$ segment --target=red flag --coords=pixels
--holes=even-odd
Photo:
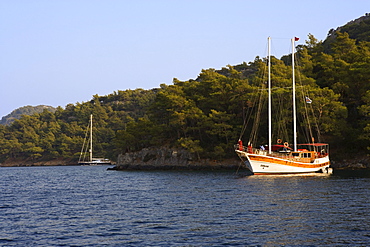
[[[295,41],[299,41],[299,38],[297,37],[294,38]]]

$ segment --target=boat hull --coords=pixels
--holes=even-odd
[[[95,165],[110,165],[112,164],[111,161],[107,160],[92,160],[94,161],[78,162],[79,165],[92,165],[90,166]]]
[[[291,159],[287,159],[265,155],[254,154],[250,154],[245,152],[239,152],[238,155],[244,162],[246,166],[252,173],[256,175],[271,174],[289,174],[312,173],[319,172],[328,173],[330,164],[329,156],[318,158],[309,163],[305,162],[295,161]]]

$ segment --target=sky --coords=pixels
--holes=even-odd
[[[94,95],[107,95],[119,90],[142,88],[147,89],[158,88],[162,83],[170,85],[174,78],[184,81],[197,78],[202,69],[214,68],[219,69],[228,65],[234,65],[253,61],[256,56],[265,57],[267,48],[267,37],[272,37],[272,54],[278,57],[290,53],[290,39],[294,37],[301,38],[296,44],[304,44],[308,34],[312,34],[319,40],[324,40],[330,29],[339,27],[370,12],[370,0],[313,0],[307,1],[279,0],[103,0],[0,0],[0,118],[10,113],[17,108],[28,105],[45,105],[65,107],[67,104],[90,101]]]

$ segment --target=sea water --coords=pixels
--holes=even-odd
[[[0,246],[319,246],[323,245],[344,246],[370,246],[370,178],[362,173],[358,176],[349,176],[345,171],[342,175],[318,176],[244,176],[233,172],[149,171],[107,171],[107,166],[69,166],[65,167],[26,167],[0,168]]]

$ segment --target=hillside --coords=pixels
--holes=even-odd
[[[54,113],[56,110],[57,109],[51,106],[41,105],[37,105],[39,106],[25,106],[18,108],[14,110],[9,114],[5,116],[0,120],[0,124],[5,125],[9,125],[17,119],[20,119],[22,115],[32,115],[36,113],[40,113],[44,111],[45,110],[47,110]]]
[[[370,42],[370,13],[366,13],[365,16],[360,17],[354,20],[350,21],[346,24],[335,29],[334,28],[330,30],[329,31],[326,39],[323,43],[324,50],[327,52],[330,52],[330,47],[332,43],[336,40],[337,36],[337,32],[343,33],[347,33],[349,37],[349,38],[354,39],[358,43],[362,41]]]

